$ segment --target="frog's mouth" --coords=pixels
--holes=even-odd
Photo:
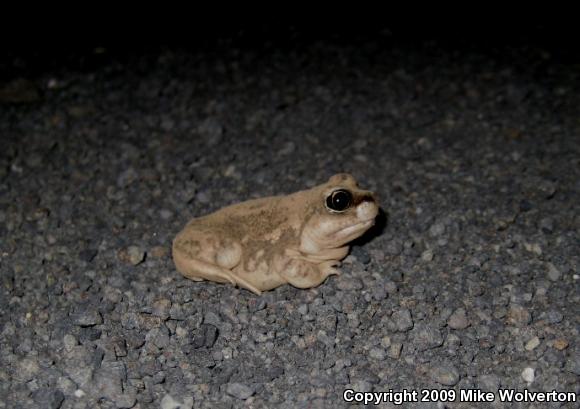
[[[337,231],[333,234],[333,238],[337,240],[345,243],[350,241],[360,236],[375,223],[375,218],[373,218],[368,220],[362,221],[352,225],[350,225]]]

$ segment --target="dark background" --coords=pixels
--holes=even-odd
[[[563,12],[559,19],[550,17],[529,19],[524,16],[491,17],[479,20],[477,12],[448,20],[426,21],[404,18],[399,22],[395,19],[362,18],[333,22],[331,17],[310,23],[299,22],[294,24],[284,21],[273,23],[258,21],[252,24],[209,16],[207,22],[201,17],[189,20],[183,16],[174,15],[144,22],[119,19],[105,20],[98,23],[87,16],[86,25],[77,19],[49,21],[10,23],[11,31],[4,25],[2,40],[3,51],[0,57],[0,80],[19,76],[33,77],[49,70],[90,70],[114,60],[121,62],[168,49],[191,53],[211,51],[217,55],[232,47],[267,55],[274,50],[299,50],[317,42],[325,41],[337,45],[356,45],[362,48],[369,42],[374,42],[382,47],[398,46],[411,50],[426,49],[432,41],[445,49],[467,53],[475,51],[508,61],[515,56],[510,53],[514,47],[545,50],[550,53],[553,61],[566,64],[578,63],[580,59],[578,40],[579,31],[573,21],[569,22]],[[99,48],[105,48],[107,53],[94,53]]]

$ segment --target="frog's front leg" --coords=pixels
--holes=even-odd
[[[243,287],[258,295],[262,294],[260,290],[244,279],[233,273],[232,269],[239,263],[241,256],[241,246],[237,243],[230,243],[226,246],[208,251],[203,251],[195,252],[196,247],[191,245],[189,242],[177,239],[173,245],[173,257],[177,270],[186,277],[195,281],[206,280],[224,283],[229,283]]]
[[[285,281],[298,288],[309,288],[319,286],[329,275],[338,274],[338,271],[332,267],[336,262],[329,261],[318,264],[313,263],[299,259],[292,259],[287,264],[284,269],[281,270],[280,275]]]
[[[340,265],[340,261],[336,260],[329,260],[322,263],[318,264],[318,268],[321,274],[325,276],[325,278],[331,275],[340,275],[340,270],[336,269],[335,267],[339,265]]]

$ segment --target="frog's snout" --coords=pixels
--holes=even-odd
[[[371,200],[367,200],[363,201],[358,205],[356,210],[357,218],[362,221],[367,221],[375,218],[378,214],[379,208],[377,203],[375,199]]]

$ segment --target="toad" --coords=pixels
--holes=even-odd
[[[174,239],[172,249],[174,263],[178,271],[188,278],[195,281],[208,280],[221,283],[229,283],[248,289],[257,295],[287,283],[299,288],[308,288],[318,286],[330,275],[340,273],[336,268],[349,252],[349,242],[359,237],[374,224],[379,208],[375,194],[369,191],[360,189],[352,175],[342,173],[332,176],[326,183],[284,196],[265,197],[232,205],[202,217],[192,219]]]

